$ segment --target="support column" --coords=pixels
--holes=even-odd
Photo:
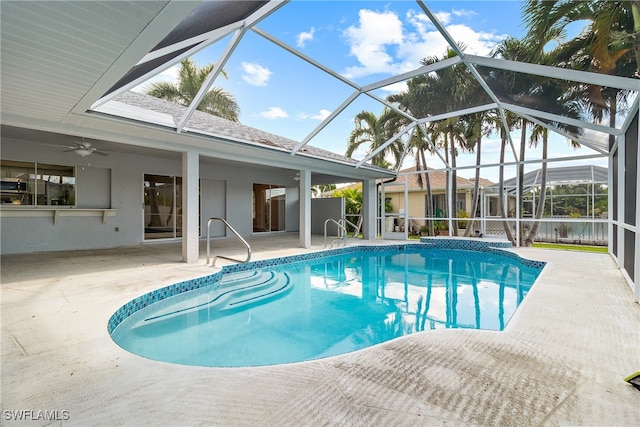
[[[635,201],[636,205],[635,232],[635,254],[636,258],[635,262],[634,279],[634,302],[640,302],[640,261],[637,259],[640,258],[640,184],[636,184],[636,190]],[[635,173],[636,183],[640,176],[640,146],[638,146],[637,151],[636,169]],[[638,137],[636,140],[630,143],[640,144],[640,120],[638,120],[638,128],[637,132]],[[638,117],[639,112],[636,112],[636,117]]]
[[[194,263],[198,262],[199,256],[199,153],[192,151],[182,152],[182,174],[183,178],[182,183],[182,261],[188,263]]]
[[[618,148],[618,160],[617,193],[617,211],[618,215],[617,238],[617,260],[619,269],[624,269],[625,252],[624,241],[625,236],[624,235],[626,219],[625,214],[625,161],[626,150],[625,149],[626,143],[624,134],[617,136]]]
[[[300,218],[299,237],[301,248],[307,248],[311,247],[311,170],[300,170],[299,190]]]
[[[363,240],[374,240],[377,238],[376,227],[377,205],[377,189],[375,180],[371,179],[372,180],[363,180],[362,191],[363,196],[362,207],[362,211],[363,221],[362,226]]]
[[[614,242],[613,237],[614,224],[613,223],[614,220],[613,215],[614,211],[613,207],[614,199],[614,179],[618,178],[613,176],[614,166],[614,156],[615,152],[613,151],[609,153],[608,160],[608,179],[607,186],[608,184],[607,223],[607,229],[608,251],[609,254],[613,255],[617,248],[614,248],[613,243]]]

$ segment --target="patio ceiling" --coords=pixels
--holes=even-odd
[[[99,112],[108,109],[110,118],[115,115],[114,100],[143,82],[213,44],[224,40],[226,46],[215,68],[192,103],[169,127],[188,145],[189,135],[210,136],[193,125],[196,108],[242,40],[249,34],[257,35],[349,88],[350,94],[314,129],[295,144],[286,148],[291,156],[299,155],[323,129],[327,127],[357,99],[365,97],[399,112],[410,119],[411,124],[379,149],[431,122],[472,112],[494,110],[504,122],[507,111],[520,116],[605,155],[609,152],[609,135],[621,135],[638,109],[640,83],[637,79],[571,70],[466,54],[458,45],[465,40],[455,40],[425,2],[418,0],[417,4],[456,54],[453,58],[367,84],[358,84],[330,66],[308,56],[258,26],[290,5],[285,1],[244,1],[221,0],[208,2],[169,1],[165,2],[33,2],[7,1],[2,4],[2,124],[54,131],[58,129],[82,134],[88,127],[105,128],[104,124],[98,125]],[[528,74],[627,91],[630,107],[615,126],[562,116],[504,92],[493,86],[489,76],[497,71],[519,75]],[[412,116],[387,101],[379,90],[393,84],[461,64],[466,67],[477,82],[481,92],[460,110],[429,111],[420,116]],[[570,135],[559,129],[558,124],[578,127],[583,130],[580,136]],[[375,152],[354,164],[356,168],[368,165]],[[128,109],[121,109],[121,118],[130,119]],[[515,157],[514,142],[510,142]]]

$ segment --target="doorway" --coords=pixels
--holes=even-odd
[[[253,183],[253,232],[260,232],[285,231],[285,187],[271,184],[259,184]]]
[[[182,201],[181,192],[182,182],[181,177],[159,175],[145,174],[143,186],[144,188],[144,213],[143,217],[144,225],[144,240],[168,239],[182,237]]]

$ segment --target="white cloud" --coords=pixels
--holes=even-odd
[[[302,120],[307,119],[311,119],[321,121],[328,117],[331,113],[330,111],[325,109],[321,109],[319,113],[315,114],[298,113],[297,117]]]
[[[484,56],[488,55],[493,48],[502,40],[508,36],[506,34],[498,35],[494,33],[476,31],[466,25],[460,24],[446,26],[446,28],[455,41],[461,41],[466,46],[465,53]]]
[[[343,74],[348,78],[356,78],[378,73],[396,74],[412,70],[420,66],[420,59],[431,56],[441,57],[450,46],[425,14],[412,10],[407,11],[406,21],[402,22],[396,13],[391,11],[379,12],[363,9],[359,12],[359,24],[348,28],[343,34],[351,48],[351,55],[357,59],[358,65],[348,67]],[[487,56],[494,46],[507,36],[489,32],[477,31],[465,24],[453,22],[457,18],[467,18],[477,13],[462,9],[451,12],[435,12],[436,16],[445,27],[453,39],[464,44],[466,53]]]
[[[452,14],[458,17],[461,17],[472,18],[479,15],[475,11],[463,9],[452,9]]]
[[[408,90],[407,85],[408,84],[404,81],[402,82],[398,82],[381,88],[379,89],[390,94],[395,94],[404,92]]]
[[[279,107],[270,107],[269,110],[262,112],[258,113],[263,117],[269,119],[278,119],[290,117],[286,111]]]
[[[450,23],[451,21],[451,13],[442,11],[434,13],[434,14],[436,18],[441,24],[445,25]]]
[[[359,26],[350,26],[344,33],[350,47],[350,54],[355,56],[361,65],[349,68],[346,72],[347,77],[357,77],[374,73],[394,73],[398,65],[393,63],[393,58],[387,51],[387,47],[401,45],[403,41],[402,23],[396,13],[388,11],[384,12],[376,12],[362,8],[359,13]]]
[[[254,63],[242,62],[241,64],[243,72],[242,79],[246,82],[252,85],[257,86],[265,86],[273,73],[269,69],[262,66]]]
[[[296,45],[301,48],[305,48],[304,47],[307,41],[309,41],[313,40],[315,29],[316,28],[312,27],[309,32],[302,32],[298,34]]]

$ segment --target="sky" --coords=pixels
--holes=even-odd
[[[420,59],[433,56],[441,58],[449,45],[414,1],[321,1],[293,0],[259,23],[258,28],[358,85],[365,85],[420,67]],[[353,88],[286,51],[253,31],[249,30],[223,68],[229,78],[218,77],[214,84],[233,95],[241,108],[241,123],[298,141],[302,140],[317,128],[324,119],[354,92]],[[507,36],[521,37],[526,33],[521,17],[521,3],[516,1],[425,1],[426,5],[456,41],[464,44],[466,53],[487,56],[496,45]],[[383,105],[366,95],[361,95],[308,143],[340,154],[345,153],[349,134],[354,128],[353,116],[364,110],[380,114]],[[198,65],[219,64],[231,37],[227,37],[191,57]],[[495,134],[484,141],[483,157],[487,163],[498,163],[499,141]],[[553,144],[556,156],[571,156],[595,153],[589,149],[576,150],[569,148],[564,137],[557,137]],[[375,91],[381,99],[403,88],[402,83]],[[154,79],[172,81],[177,74],[174,66]],[[460,155],[459,164],[475,164],[475,155],[468,153]],[[438,156],[427,159],[435,168],[444,166]],[[539,149],[529,148],[527,158],[540,158]],[[497,182],[497,169],[482,174],[487,178]],[[580,162],[606,166],[606,159]],[[363,146],[353,157],[363,158],[367,147]],[[414,158],[407,158],[403,167],[410,167],[415,163]],[[516,151],[519,143],[519,131],[513,134]],[[474,171],[460,172],[462,176],[471,177]]]

